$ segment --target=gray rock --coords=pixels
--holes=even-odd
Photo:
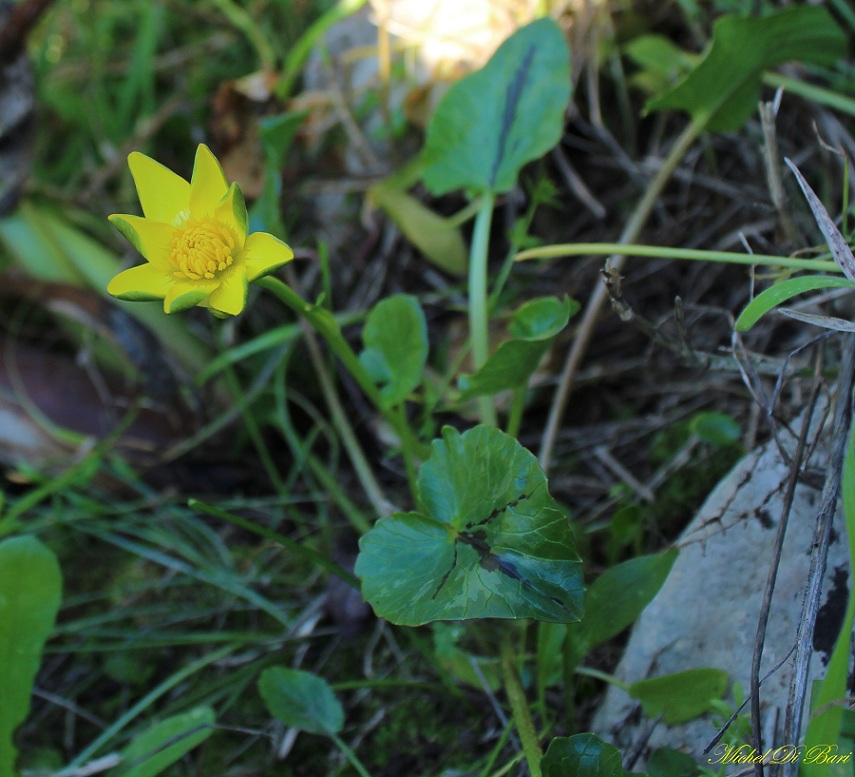
[[[700,667],[721,668],[748,693],[757,625],[789,473],[775,442],[770,442],[747,455],[717,486],[676,544],[682,550],[663,588],[635,625],[624,655],[614,674],[625,683]],[[774,595],[761,668],[761,678],[781,662],[785,663],[760,686],[764,738],[767,747],[784,745],[781,739],[792,668],[789,656],[801,617],[803,591],[807,578],[820,492],[802,483],[796,489]],[[703,751],[718,731],[711,715],[674,728],[655,723],[642,714],[637,702],[624,691],[611,686],[591,728],[626,753],[642,747],[642,758],[634,766],[640,769],[652,748],[669,747],[684,751],[706,765]],[[836,515],[810,671],[810,680],[822,678],[845,611],[849,583],[848,558],[842,515]],[[796,442],[786,433],[781,445],[792,454]],[[822,451],[813,453],[812,467],[822,466]]]

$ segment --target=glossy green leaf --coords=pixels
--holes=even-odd
[[[443,428],[443,439],[433,442],[431,456],[418,473],[418,493],[425,513],[398,513],[380,521],[362,538],[355,573],[361,578],[363,595],[379,616],[397,624],[414,626],[437,620],[457,620],[486,617],[507,618],[533,618],[553,622],[577,622],[582,614],[584,592],[581,575],[581,564],[565,515],[548,493],[546,477],[532,454],[511,437],[494,428],[480,426],[461,434],[449,427]]]
[[[762,317],[771,310],[791,298],[807,292],[825,288],[836,288],[855,287],[855,282],[839,276],[829,276],[813,275],[784,280],[765,290],[751,301],[739,316],[735,324],[735,329],[740,332],[748,331]]]
[[[311,733],[325,735],[337,734],[343,726],[344,720],[343,708],[329,684],[322,678],[309,672],[282,667],[272,667],[262,672],[259,681],[259,691],[270,714],[287,725]]]
[[[40,665],[44,644],[52,632],[61,600],[62,577],[59,565],[53,552],[34,537],[24,536],[0,541],[0,775],[16,775],[15,764],[18,752],[13,743],[14,731],[28,716],[33,683]]]
[[[209,738],[213,732],[213,726],[216,720],[214,712],[210,707],[202,706],[185,713],[167,718],[135,738],[121,753],[122,760],[118,767],[110,771],[110,777],[156,777],[193,749]]]
[[[468,250],[460,229],[445,218],[434,212],[416,198],[389,182],[384,182],[373,187],[369,193],[371,200],[385,211],[409,240],[421,251],[430,262],[444,271],[458,275],[465,275],[468,267]]]
[[[652,719],[662,715],[665,725],[675,725],[689,721],[703,714],[709,710],[713,701],[721,699],[727,689],[728,677],[724,671],[716,669],[700,668],[642,680],[631,685],[629,691],[632,697],[639,700],[645,713]]]
[[[730,415],[718,412],[703,412],[695,415],[691,420],[689,425],[690,431],[706,443],[720,447],[733,444],[739,441],[741,434],[741,428],[738,422]]]
[[[381,386],[381,398],[386,409],[399,404],[421,383],[422,375],[428,352],[427,327],[424,313],[417,298],[410,295],[393,295],[382,300],[369,312],[362,335],[365,348],[359,358],[373,380]]]
[[[513,188],[522,165],[543,155],[559,141],[564,125],[564,113],[571,96],[569,48],[561,30],[552,19],[544,18],[523,27],[502,44],[484,68],[461,79],[443,96],[428,127],[424,155],[423,181],[434,194],[443,194],[459,188],[479,192],[503,193]]]
[[[804,5],[791,7],[762,17],[725,16],[714,24],[712,45],[706,55],[689,75],[669,92],[647,103],[647,110],[673,109],[687,111],[697,121],[706,123],[706,128],[712,131],[736,131],[754,113],[761,94],[761,77],[764,70],[792,61],[799,61],[817,64],[832,64],[844,55],[846,43],[845,35],[824,7]]]
[[[608,569],[593,582],[588,591],[587,610],[584,620],[569,629],[568,634],[578,646],[581,653],[605,642],[618,634],[634,622],[660,589],[678,555],[678,550],[674,548],[662,554],[642,556],[627,560]]]
[[[594,733],[585,733],[567,737],[556,737],[551,741],[541,762],[542,777],[623,777],[624,773],[622,766],[620,750],[612,745],[605,742]]]
[[[534,299],[523,304],[514,312],[509,327],[509,333],[513,338],[534,341],[550,340],[562,331],[572,316],[579,310],[580,304],[566,296],[562,299],[555,297],[546,297]]]
[[[508,329],[512,339],[504,341],[479,371],[472,375],[462,375],[459,382],[462,399],[494,394],[525,385],[537,368],[555,336],[562,331],[570,319],[579,309],[579,303],[569,298],[544,297],[527,302],[514,313]]]

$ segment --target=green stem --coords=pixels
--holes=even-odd
[[[392,410],[384,407],[380,392],[341,333],[339,326],[334,317],[326,310],[313,306],[304,300],[286,284],[274,277],[267,277],[254,281],[256,285],[271,292],[282,302],[310,324],[315,331],[323,337],[368,398],[399,436],[403,446],[411,451],[420,459],[426,459],[430,451],[418,441],[407,423]]]
[[[514,437],[518,437],[524,411],[525,407],[526,393],[526,387],[522,386],[516,388],[513,392],[513,397],[506,430],[508,435]]]
[[[359,760],[354,751],[335,733],[330,733],[329,736],[334,742],[361,777],[372,777],[364,766]]]
[[[511,636],[509,633],[502,642],[501,651],[501,666],[504,686],[513,714],[514,722],[522,744],[524,754],[532,777],[541,777],[541,770],[540,765],[543,754],[530,713],[527,701],[514,666],[516,659],[515,653],[511,643]]]
[[[290,353],[290,347],[285,356],[277,367],[274,385],[274,395],[276,399],[276,410],[280,428],[294,455],[295,465],[291,470],[285,490],[290,492],[307,465],[333,501],[341,510],[358,534],[364,534],[371,528],[372,522],[367,519],[358,508],[344,493],[340,483],[322,462],[311,451],[315,434],[322,433],[334,441],[334,430],[327,430],[327,422],[304,403],[303,408],[315,422],[316,426],[307,436],[306,440],[301,439],[297,432],[288,409],[288,394],[285,383],[285,374]]]
[[[487,302],[488,254],[489,238],[494,202],[493,193],[487,193],[483,195],[475,221],[470,254],[469,283],[469,306],[470,338],[472,346],[473,366],[475,371],[483,367],[489,356],[489,310]],[[479,397],[478,401],[480,417],[483,424],[496,427],[496,415],[492,397]]]
[[[476,198],[471,201],[456,213],[446,217],[446,223],[449,228],[456,228],[461,226],[476,215],[481,206],[481,200]]]
[[[772,266],[821,272],[842,272],[834,261],[754,254],[632,244],[626,245],[615,243],[580,243],[578,244],[557,244],[530,249],[517,254],[516,261],[578,256],[603,255],[609,256],[618,253],[624,256],[629,256],[692,261],[703,261],[747,265]]]
[[[336,428],[364,491],[375,512],[383,518],[391,514],[392,510],[376,479],[341,403],[335,386],[328,372],[313,332],[306,326],[306,341],[311,361],[320,382],[322,391]]]
[[[410,491],[415,498],[418,494],[417,487],[417,474],[415,464],[417,456],[416,452],[410,448],[409,440],[402,439],[402,453]],[[405,407],[402,403],[397,409],[400,420],[402,426],[408,426]]]
[[[579,675],[588,676],[602,681],[608,684],[613,685],[629,693],[630,691],[630,685],[617,679],[615,676],[594,668],[586,667],[577,667],[574,672]]]
[[[356,532],[361,535],[367,533],[372,527],[372,522],[365,517],[354,502],[345,495],[340,482],[315,455],[309,454],[307,463],[312,473],[342,512]]]
[[[286,493],[283,482],[276,467],[274,459],[269,450],[253,414],[247,404],[241,402],[239,406],[247,432],[255,448],[261,463],[271,483],[278,494],[282,495]],[[235,396],[241,396],[243,392],[234,369],[230,364],[225,369],[226,380],[230,391]]]
[[[762,79],[765,84],[774,88],[782,88],[788,92],[799,96],[805,99],[835,110],[855,116],[855,100],[840,93],[773,72],[766,72]]]
[[[516,223],[510,234],[510,244],[508,253],[494,281],[489,300],[490,309],[494,309],[497,305],[505,284],[513,267],[517,253],[524,237],[528,235],[535,215],[540,205],[544,203],[545,199],[539,192],[539,186],[535,185],[529,195],[530,199],[529,208]]]

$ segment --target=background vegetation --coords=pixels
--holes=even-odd
[[[5,126],[0,93],[0,154],[27,175],[20,198],[0,222],[2,535],[35,535],[57,555],[63,580],[62,603],[38,673],[29,715],[16,735],[23,774],[83,775],[86,763],[134,776],[133,760],[153,749],[140,737],[158,721],[173,721],[154,749],[170,744],[169,731],[214,732],[161,773],[172,775],[336,775],[492,775],[526,773],[504,689],[494,621],[445,622],[399,629],[375,617],[356,590],[329,569],[352,573],[359,536],[375,523],[379,504],[409,511],[408,473],[390,428],[310,333],[256,288],[241,317],[219,322],[202,309],[167,319],[156,303],[130,306],[106,298],[106,281],[121,265],[139,261],[106,222],[106,214],[138,212],[126,154],[139,149],[187,178],[197,143],[206,142],[247,195],[253,225],[284,237],[298,256],[281,276],[304,297],[329,307],[354,345],[371,308],[393,293],[414,295],[426,313],[430,357],[418,401],[408,405],[410,424],[428,441],[447,423],[462,431],[478,422],[478,406],[448,387],[468,356],[465,269],[474,213],[464,192],[432,194],[407,167],[424,145],[426,121],[447,81],[483,64],[493,49],[426,69],[412,40],[396,37],[390,4],[357,2],[56,0],[27,35],[33,84],[3,69],[0,90],[21,87],[32,102],[24,143]],[[851,240],[846,154],[852,154],[852,58],[806,65],[800,55],[763,79],[763,100],[786,88],[766,123],[754,108],[738,122],[707,123],[673,156],[691,121],[680,105],[644,108],[693,67],[722,15],[764,17],[789,4],[740,0],[587,3],[557,0],[537,5],[558,21],[571,45],[573,94],[561,142],[498,198],[489,237],[491,276],[506,278],[493,299],[492,347],[503,337],[511,310],[544,293],[586,302],[599,283],[603,256],[514,264],[505,257],[543,244],[613,243],[620,239],[659,170],[674,162],[635,241],[662,248],[661,257],[631,259],[611,292],[618,310],[586,324],[577,316],[551,347],[531,381],[517,437],[548,469],[550,493],[568,513],[589,583],[622,561],[667,550],[722,474],[769,432],[749,389],[770,391],[786,366],[775,409],[784,419],[799,411],[812,361],[802,353],[783,361],[810,338],[804,328],[770,317],[745,340],[753,365],[748,388],[733,356],[733,319],[770,276],[726,263],[671,261],[668,247],[786,256],[822,241],[809,212],[784,197],[796,184],[767,159],[767,148],[796,161]],[[603,685],[590,671],[568,678],[544,660],[550,633],[512,624],[524,653],[515,660],[540,734],[547,737],[587,731]],[[327,680],[339,702],[310,686],[323,725],[286,726],[266,705],[257,683],[263,671],[285,666],[309,671]],[[582,338],[590,341],[544,462],[544,434],[569,347]],[[609,634],[580,660],[587,670],[611,671],[620,652],[621,636]],[[494,45],[531,16],[526,4],[496,1]],[[855,15],[844,0],[825,3],[851,52]],[[333,393],[356,434],[352,442],[328,407]],[[351,31],[324,44],[321,31],[345,18]],[[513,413],[510,392],[496,403],[502,419]],[[343,706],[341,730],[328,721]],[[842,297],[837,315],[852,315]]]

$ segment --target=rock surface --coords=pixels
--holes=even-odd
[[[740,683],[747,697],[759,613],[770,565],[789,472],[776,444],[771,442],[748,454],[715,489],[676,544],[682,550],[663,588],[636,624],[615,675],[626,683],[700,667],[724,669],[732,682]],[[795,644],[821,492],[801,483],[796,490],[771,610],[761,668],[761,679],[783,660],[784,664],[761,685],[761,715],[766,746],[780,746],[792,668],[788,654]],[[641,747],[641,758],[633,768],[642,768],[646,756],[657,747],[672,747],[686,752],[704,765],[709,757],[702,752],[718,731],[710,716],[670,728],[644,717],[637,702],[624,691],[612,686],[595,717],[592,729],[622,749],[625,755]],[[822,678],[843,617],[849,588],[848,555],[841,513],[835,518],[810,671],[810,680]],[[781,443],[791,456],[795,440],[786,434]],[[814,454],[811,465],[815,468],[825,462],[821,451]]]

